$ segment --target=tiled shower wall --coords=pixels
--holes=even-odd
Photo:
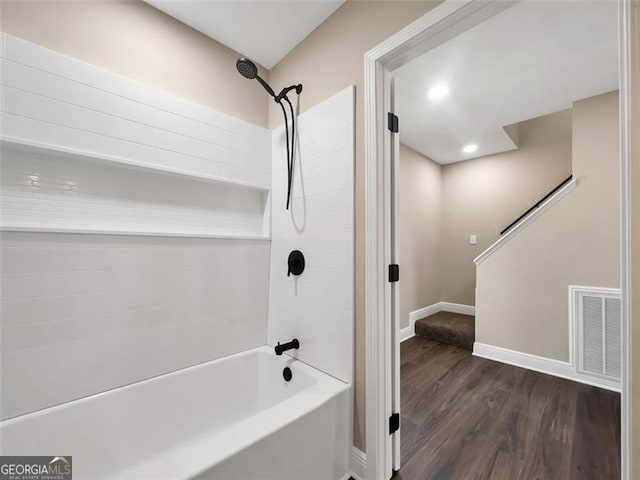
[[[269,242],[261,240],[235,240],[5,232],[0,236],[2,273],[1,329],[2,419],[106,390],[264,344],[266,340],[269,264]]]
[[[136,165],[152,167],[268,189],[270,185],[270,139],[268,130],[145,85],[51,50],[0,32],[1,104],[2,136],[24,144],[60,147],[64,150]]]
[[[274,130],[272,142],[272,237],[268,340],[270,345],[298,338],[301,345],[299,350],[290,353],[310,365],[346,382],[351,382],[353,377],[354,269],[354,87],[349,87],[301,115],[299,119],[299,152],[296,158],[291,209],[286,211],[287,171],[283,126]],[[287,276],[287,260],[290,250],[300,249],[306,257],[306,269],[299,277]]]
[[[1,249],[0,373],[2,377],[0,408],[2,419],[15,416],[262,345],[266,343],[270,253],[268,203],[271,175],[270,131],[0,32],[2,128],[2,172]],[[119,235],[98,235],[101,231]]]

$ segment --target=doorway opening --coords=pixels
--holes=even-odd
[[[619,121],[628,101],[617,43],[623,34],[616,6],[612,4],[468,2],[464,5],[445,3],[367,55],[367,171],[367,322],[367,466],[372,478],[445,478],[467,478],[472,472],[480,478],[539,475],[549,478],[591,478],[590,473],[624,478],[627,458],[625,271],[628,259],[619,251],[627,233],[626,213],[618,201],[626,195],[624,139],[628,125]],[[399,265],[399,281],[381,273],[390,265]],[[386,124],[388,112],[398,117],[394,125]],[[599,409],[595,424],[592,409]]]

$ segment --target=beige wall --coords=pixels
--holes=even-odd
[[[571,110],[566,110],[519,123],[519,149],[512,151],[448,165],[443,168],[442,284],[441,301],[475,305],[476,268],[472,260],[499,238],[499,232],[508,225],[554,187],[571,174]],[[470,245],[469,237],[472,233],[478,235],[478,245]]]
[[[437,5],[440,2],[410,1],[348,1],[274,67],[270,71],[270,83],[277,89],[292,83],[303,83],[304,90],[301,96],[301,111],[305,111],[349,85],[356,85],[356,158],[355,162],[356,290],[355,306],[356,310],[356,361],[354,428],[354,445],[364,451],[365,427],[365,373],[364,265],[364,113],[363,108],[364,54],[393,34]],[[280,110],[272,103],[269,114],[270,126],[280,124]]]
[[[632,429],[631,436],[631,458],[633,479],[640,479],[640,446],[640,51],[640,4],[637,0],[631,4],[632,11],[631,72],[632,79],[631,86],[631,103],[632,107],[631,116],[631,220],[631,263],[631,293],[630,297],[631,309],[631,386]]]
[[[481,343],[568,362],[568,284],[602,287],[619,287],[619,195],[618,98],[617,91],[574,103],[573,111],[573,172],[579,184],[572,192],[482,263],[477,269],[476,340]]]
[[[400,310],[400,328],[408,327],[410,312],[441,301],[475,305],[476,268],[473,259],[499,238],[500,231],[571,173],[572,118],[570,109],[525,121],[517,125],[520,137],[519,150],[441,166],[402,144],[400,154],[400,261],[401,265]],[[469,245],[470,234],[478,234],[478,245]]]
[[[441,183],[442,167],[438,164],[402,144],[400,148],[399,177],[399,223],[400,261],[400,329],[409,326],[409,312],[439,302],[441,286],[440,278],[441,206]]]
[[[0,2],[1,29],[5,32],[160,89],[261,126],[267,127],[268,99],[260,86],[243,78],[236,72],[235,61],[239,54],[140,1],[44,1],[40,2],[18,1]]]

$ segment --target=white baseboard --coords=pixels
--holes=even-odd
[[[415,336],[415,322],[420,319],[441,311],[445,311],[462,314],[471,315],[475,315],[475,307],[468,305],[458,304],[447,302],[439,302],[409,313],[409,326],[400,330],[400,343]]]
[[[460,314],[469,315],[475,316],[475,306],[469,305],[459,304],[448,302],[440,302],[441,309],[439,310],[442,311],[451,312]]]
[[[570,363],[524,353],[498,347],[475,342],[473,350],[473,355],[507,364],[574,381],[613,391],[620,392],[621,388],[620,384],[609,380],[593,376],[583,374],[576,371],[575,367]]]
[[[362,480],[365,478],[366,466],[366,454],[357,448],[352,446],[351,465],[351,469],[350,476],[357,480]]]
[[[400,342],[402,342],[414,336],[415,336],[415,323],[417,320],[441,311],[440,307],[440,303],[435,303],[437,304],[430,305],[409,313],[409,326],[400,330]]]
[[[400,330],[400,341],[401,343],[415,336],[415,326],[410,324],[409,326],[404,328]]]

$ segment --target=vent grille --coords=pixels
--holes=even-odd
[[[605,298],[605,349],[606,353],[605,358],[606,362],[605,367],[605,373],[610,376],[619,379],[621,378],[621,303],[619,298]]]
[[[585,287],[572,287],[572,307],[577,333],[577,367],[579,372],[619,381],[621,374],[621,312],[620,291],[615,289],[601,289]]]

